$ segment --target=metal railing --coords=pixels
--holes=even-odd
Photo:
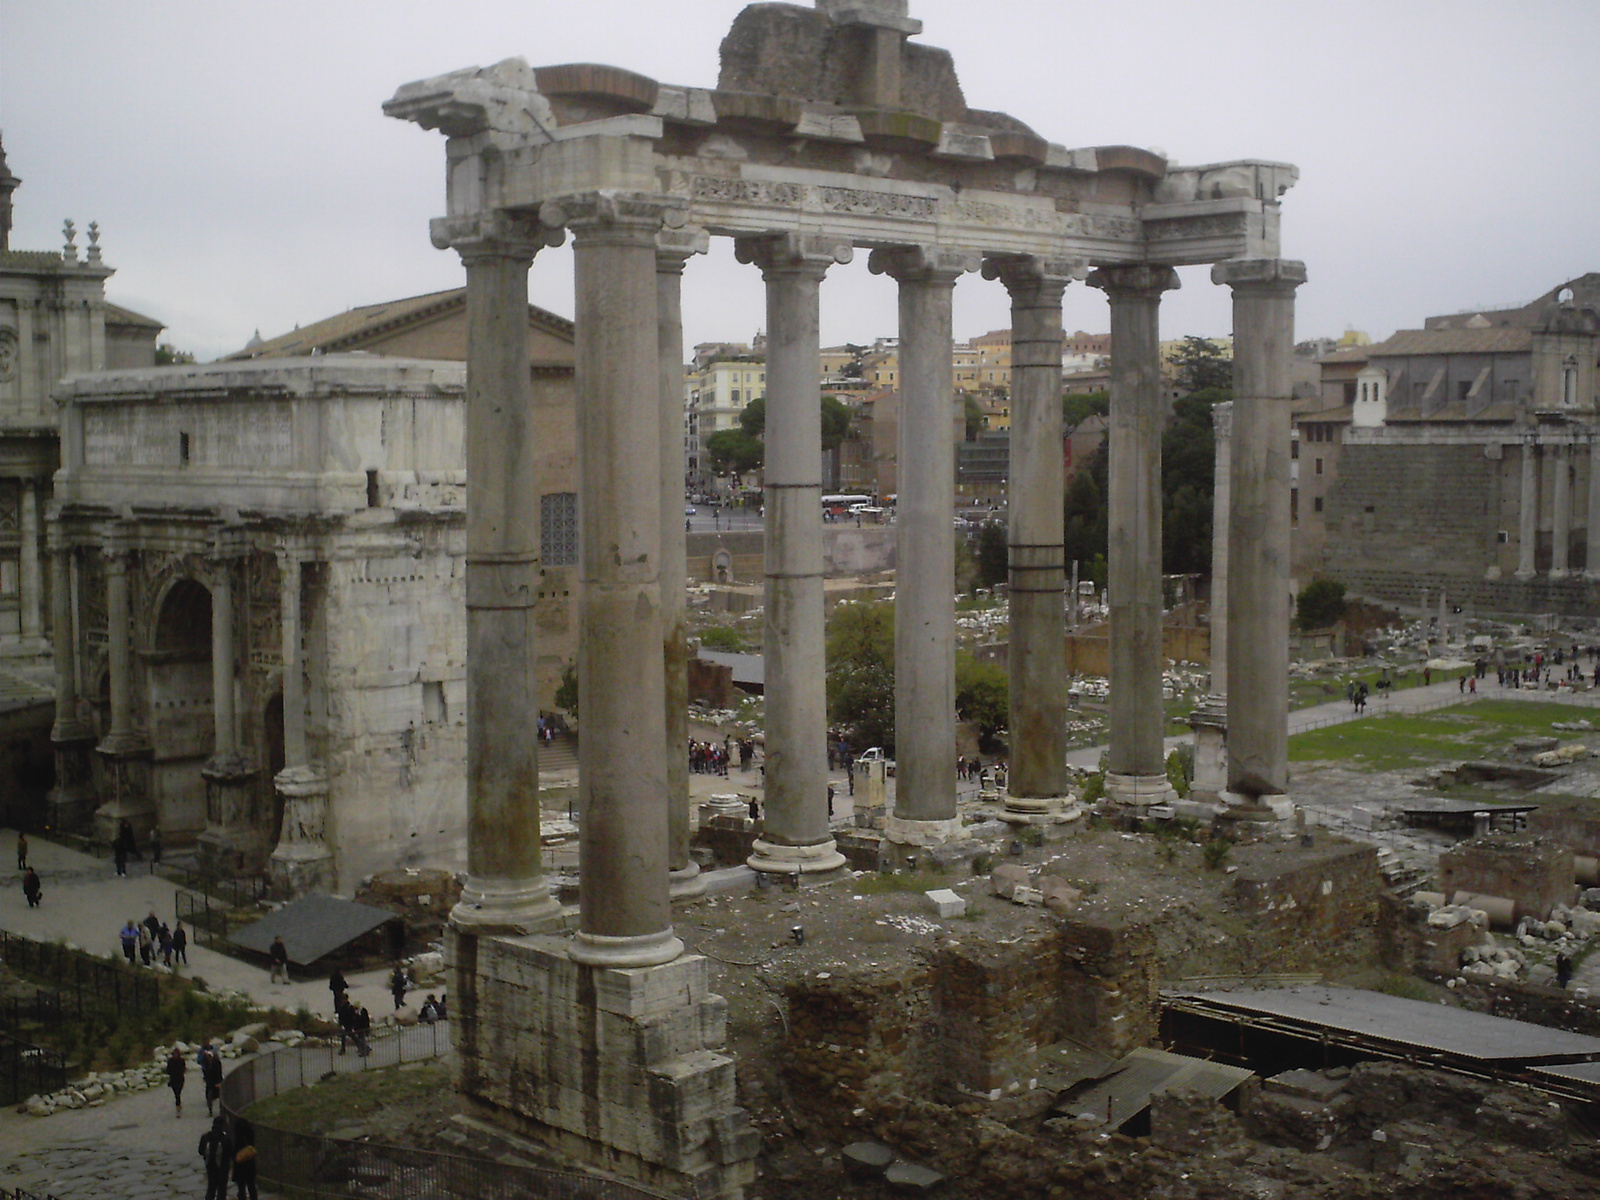
[[[0,930],[0,960],[13,970],[27,974],[50,985],[58,993],[57,1004],[76,1016],[81,1016],[91,1007],[137,1012],[158,1009],[163,1001],[163,978],[159,974],[134,968],[56,943],[40,942]]]
[[[252,1119],[261,1186],[312,1200],[354,1200],[380,1194],[423,1200],[661,1200],[663,1194],[613,1180],[373,1142],[342,1139],[279,1129]],[[344,1073],[443,1056],[450,1048],[449,1022],[405,1028],[398,1035],[373,1041],[370,1055],[358,1056],[353,1045],[343,1055],[336,1046],[277,1051],[243,1063],[224,1079],[221,1094],[223,1109],[234,1118],[257,1101],[322,1080],[329,1072]]]
[[[178,889],[174,904],[177,920],[186,924],[192,932],[197,944],[227,953],[236,953],[230,942],[228,934],[260,918],[255,914],[245,920],[234,917],[235,907],[215,901],[208,895]]]
[[[65,1060],[61,1054],[0,1033],[0,1104],[15,1104],[35,1094],[48,1094],[66,1087],[67,1075]]]
[[[267,897],[269,886],[267,881],[259,876],[225,877],[207,873],[201,870],[176,863],[162,863],[158,872],[187,890],[209,898],[234,909],[247,908]]]
[[[19,1187],[9,1189],[0,1189],[0,1200],[58,1200],[53,1194],[43,1194],[35,1193]]]

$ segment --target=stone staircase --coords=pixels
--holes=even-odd
[[[576,735],[569,733],[558,733],[551,742],[540,746],[538,765],[541,774],[565,772],[576,772],[578,768],[578,743]]]

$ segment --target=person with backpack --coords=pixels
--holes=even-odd
[[[254,1143],[254,1132],[252,1123],[245,1117],[237,1117],[233,1126],[234,1158],[233,1175],[237,1188],[237,1200],[259,1200],[256,1185],[256,1171],[257,1149]]]
[[[175,926],[172,937],[173,950],[176,958],[184,964],[188,966],[187,952],[188,934],[180,920]]]
[[[39,906],[42,898],[42,887],[40,879],[35,869],[29,866],[23,879],[23,889],[26,901],[30,908]]]
[[[197,1060],[203,1083],[208,1116],[213,1115],[213,1105],[219,1101],[223,1072],[220,1056],[208,1037],[197,1054]]]
[[[396,963],[390,979],[390,990],[393,997],[396,1012],[405,1005],[405,998],[410,982],[409,978],[404,968],[400,963]]]
[[[227,1200],[227,1186],[234,1163],[235,1152],[233,1140],[227,1131],[225,1118],[219,1115],[214,1118],[211,1128],[199,1141],[199,1154],[203,1161],[207,1178],[206,1200]]]

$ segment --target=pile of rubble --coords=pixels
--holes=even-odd
[[[198,1050],[200,1045],[177,1041],[170,1045],[155,1046],[151,1061],[143,1065],[112,1072],[92,1072],[57,1092],[29,1097],[17,1110],[39,1117],[47,1117],[59,1111],[101,1106],[116,1095],[148,1090],[167,1085],[166,1061],[174,1049],[188,1062]],[[212,1039],[220,1058],[229,1060],[260,1051],[262,1038],[268,1034],[265,1023],[252,1023],[235,1030],[226,1040]],[[269,1040],[291,1048],[302,1045],[327,1045],[326,1039],[310,1037],[298,1030],[282,1030],[271,1034]]]

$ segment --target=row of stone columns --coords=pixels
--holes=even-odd
[[[1551,473],[1552,511],[1551,517],[1552,549],[1548,579],[1559,580],[1570,575],[1569,554],[1573,513],[1571,473],[1576,444],[1564,441],[1541,443],[1537,434],[1530,434],[1521,443],[1518,562],[1514,576],[1525,581],[1536,576],[1535,556],[1539,523],[1542,463]],[[1586,565],[1583,574],[1586,579],[1600,579],[1600,443],[1591,435],[1589,446],[1590,472],[1587,504]]]

